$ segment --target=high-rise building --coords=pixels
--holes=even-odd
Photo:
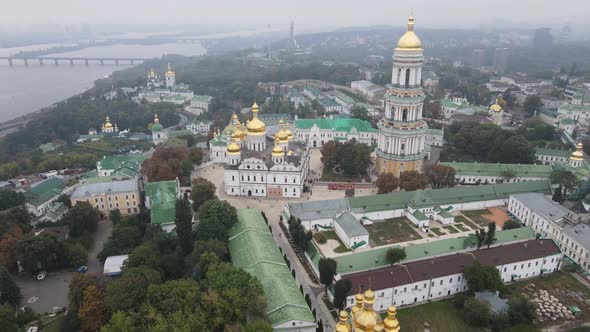
[[[474,68],[480,68],[484,66],[485,62],[485,50],[481,49],[474,49],[472,52],[472,58],[471,63]]]
[[[291,50],[296,50],[298,47],[297,42],[295,38],[295,31],[294,22],[292,19],[290,22],[289,32],[288,49]]]
[[[493,62],[494,70],[500,73],[504,73],[505,72],[507,67],[509,50],[506,48],[496,48],[494,51],[494,55]]]
[[[422,67],[424,62],[423,51],[420,40],[414,32],[414,17],[411,16],[408,21],[407,32],[400,38],[394,51],[392,77],[391,86],[385,94],[385,115],[379,123],[379,133],[377,153],[377,169],[379,173],[391,173],[397,176],[404,171],[422,171],[425,155],[425,133],[428,127],[422,117],[425,95],[421,86]]]
[[[553,44],[553,38],[551,34],[551,29],[549,28],[539,28],[535,30],[533,41],[533,47],[538,48],[547,48],[552,46]]]

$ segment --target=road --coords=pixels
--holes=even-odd
[[[88,269],[87,273],[97,274],[95,275],[101,276],[103,271],[103,267],[102,263],[98,260],[97,255],[101,252],[105,242],[106,242],[111,235],[113,226],[111,221],[108,219],[100,220],[98,226],[97,230],[95,234],[95,241],[93,246],[88,253],[88,261],[87,265]]]

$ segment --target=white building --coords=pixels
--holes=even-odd
[[[176,84],[175,73],[169,63],[168,65],[168,69],[165,73],[165,81],[161,81],[160,76],[155,73],[151,70],[148,74],[147,83],[147,89],[139,91],[136,101],[141,102],[143,99],[149,103],[157,103],[161,102],[170,103],[178,105],[183,105],[191,101],[194,96],[193,92],[188,85],[182,83]]]
[[[211,129],[212,124],[214,123],[211,121],[200,121],[198,122],[192,122],[186,125],[186,129],[191,131],[194,135],[199,134],[204,135],[208,134]]]
[[[210,142],[210,158],[213,162],[224,164],[224,190],[227,195],[237,196],[298,198],[303,194],[309,165],[309,155],[308,148],[302,144],[294,142],[292,133],[287,125],[280,119],[276,135],[268,134],[266,124],[258,117],[259,109],[257,103],[252,106],[252,120],[248,121],[245,126],[239,123],[237,116],[233,116],[229,125],[221,132],[217,132]]]
[[[370,123],[366,121],[354,118],[339,118],[335,119],[331,118],[311,119],[298,119],[295,121],[296,127],[295,138],[309,147],[321,147],[326,143],[330,141],[349,141],[354,139],[358,142],[373,146],[376,142],[378,135],[377,129],[371,127]]]
[[[359,303],[355,303],[355,299],[362,299],[362,295],[356,293],[371,289],[375,299],[374,306],[375,311],[382,311],[393,305],[399,307],[447,298],[456,294],[468,290],[468,285],[463,273],[466,268],[477,262],[484,266],[495,266],[500,272],[503,282],[510,282],[551,273],[558,270],[562,255],[559,249],[552,240],[540,239],[501,245],[489,248],[414,261],[368,271],[353,273],[342,276],[342,279],[350,280],[352,285],[351,290],[347,297],[346,307],[351,308]]]
[[[194,113],[198,115],[209,111],[209,108],[212,98],[211,96],[201,95],[194,95],[190,101],[190,105],[187,107],[187,111]]]
[[[458,184],[479,184],[520,182],[546,180],[549,178],[553,170],[551,166],[547,165],[525,164],[510,164],[488,163],[462,162],[441,162],[440,165],[452,167],[455,171],[455,177]]]
[[[348,212],[344,212],[335,218],[333,225],[334,225],[334,230],[346,247],[353,249],[363,248],[369,246],[369,232],[362,226],[361,222]]]
[[[590,225],[582,222],[576,222],[575,213],[555,202],[545,195],[532,193],[530,194],[511,195],[507,210],[522,223],[530,227],[542,236],[553,239],[559,246],[565,255],[569,257],[587,271],[590,271]]]
[[[444,145],[444,130],[442,129],[432,129],[430,128],[426,130],[425,137],[425,145],[428,146],[435,146],[440,147]]]
[[[352,81],[350,85],[353,90],[357,91],[366,96],[370,98],[378,98],[383,96],[386,90],[383,86],[378,85],[366,80],[360,80],[358,81]]]

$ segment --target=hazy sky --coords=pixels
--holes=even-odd
[[[415,0],[411,1],[387,0],[209,0],[14,0],[6,0],[0,12],[0,22],[30,23],[34,22],[75,23],[85,22],[90,24],[127,21],[131,20],[137,23],[172,21],[177,23],[190,22],[196,25],[246,25],[253,28],[263,27],[267,24],[284,25],[291,18],[295,19],[298,27],[314,27],[354,26],[376,24],[402,25],[413,8],[417,26],[470,28],[502,21],[515,23],[523,21],[535,26],[545,25],[561,26],[563,22],[582,23],[587,20],[590,12],[590,0]]]

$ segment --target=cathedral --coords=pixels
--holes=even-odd
[[[309,165],[309,152],[307,146],[293,140],[293,134],[286,123],[280,120],[276,133],[267,132],[266,124],[259,117],[259,107],[255,102],[252,108],[252,119],[243,124],[239,122],[238,116],[234,114],[228,125],[221,131],[217,131],[210,142],[210,159],[216,163],[224,164],[224,188],[227,195],[237,196],[298,198],[302,195]]]
[[[379,332],[400,332],[400,326],[396,316],[397,314],[395,305],[389,306],[386,317],[382,320],[379,314],[373,308],[375,297],[375,293],[369,289],[362,294],[358,293],[355,297],[355,304],[350,311],[350,315],[344,310],[340,312],[339,320],[333,332]]]
[[[391,173],[397,177],[404,171],[422,171],[425,157],[425,138],[428,127],[422,118],[425,95],[421,86],[422,67],[424,62],[423,51],[420,40],[414,32],[414,17],[409,17],[406,33],[400,38],[394,51],[393,59],[392,82],[385,95],[385,115],[378,124],[379,132],[377,146],[377,169],[379,173]]]
[[[104,122],[101,128],[101,132],[104,134],[107,134],[118,133],[118,128],[116,124],[112,124],[110,121],[110,120],[109,116],[106,116],[105,123]]]

